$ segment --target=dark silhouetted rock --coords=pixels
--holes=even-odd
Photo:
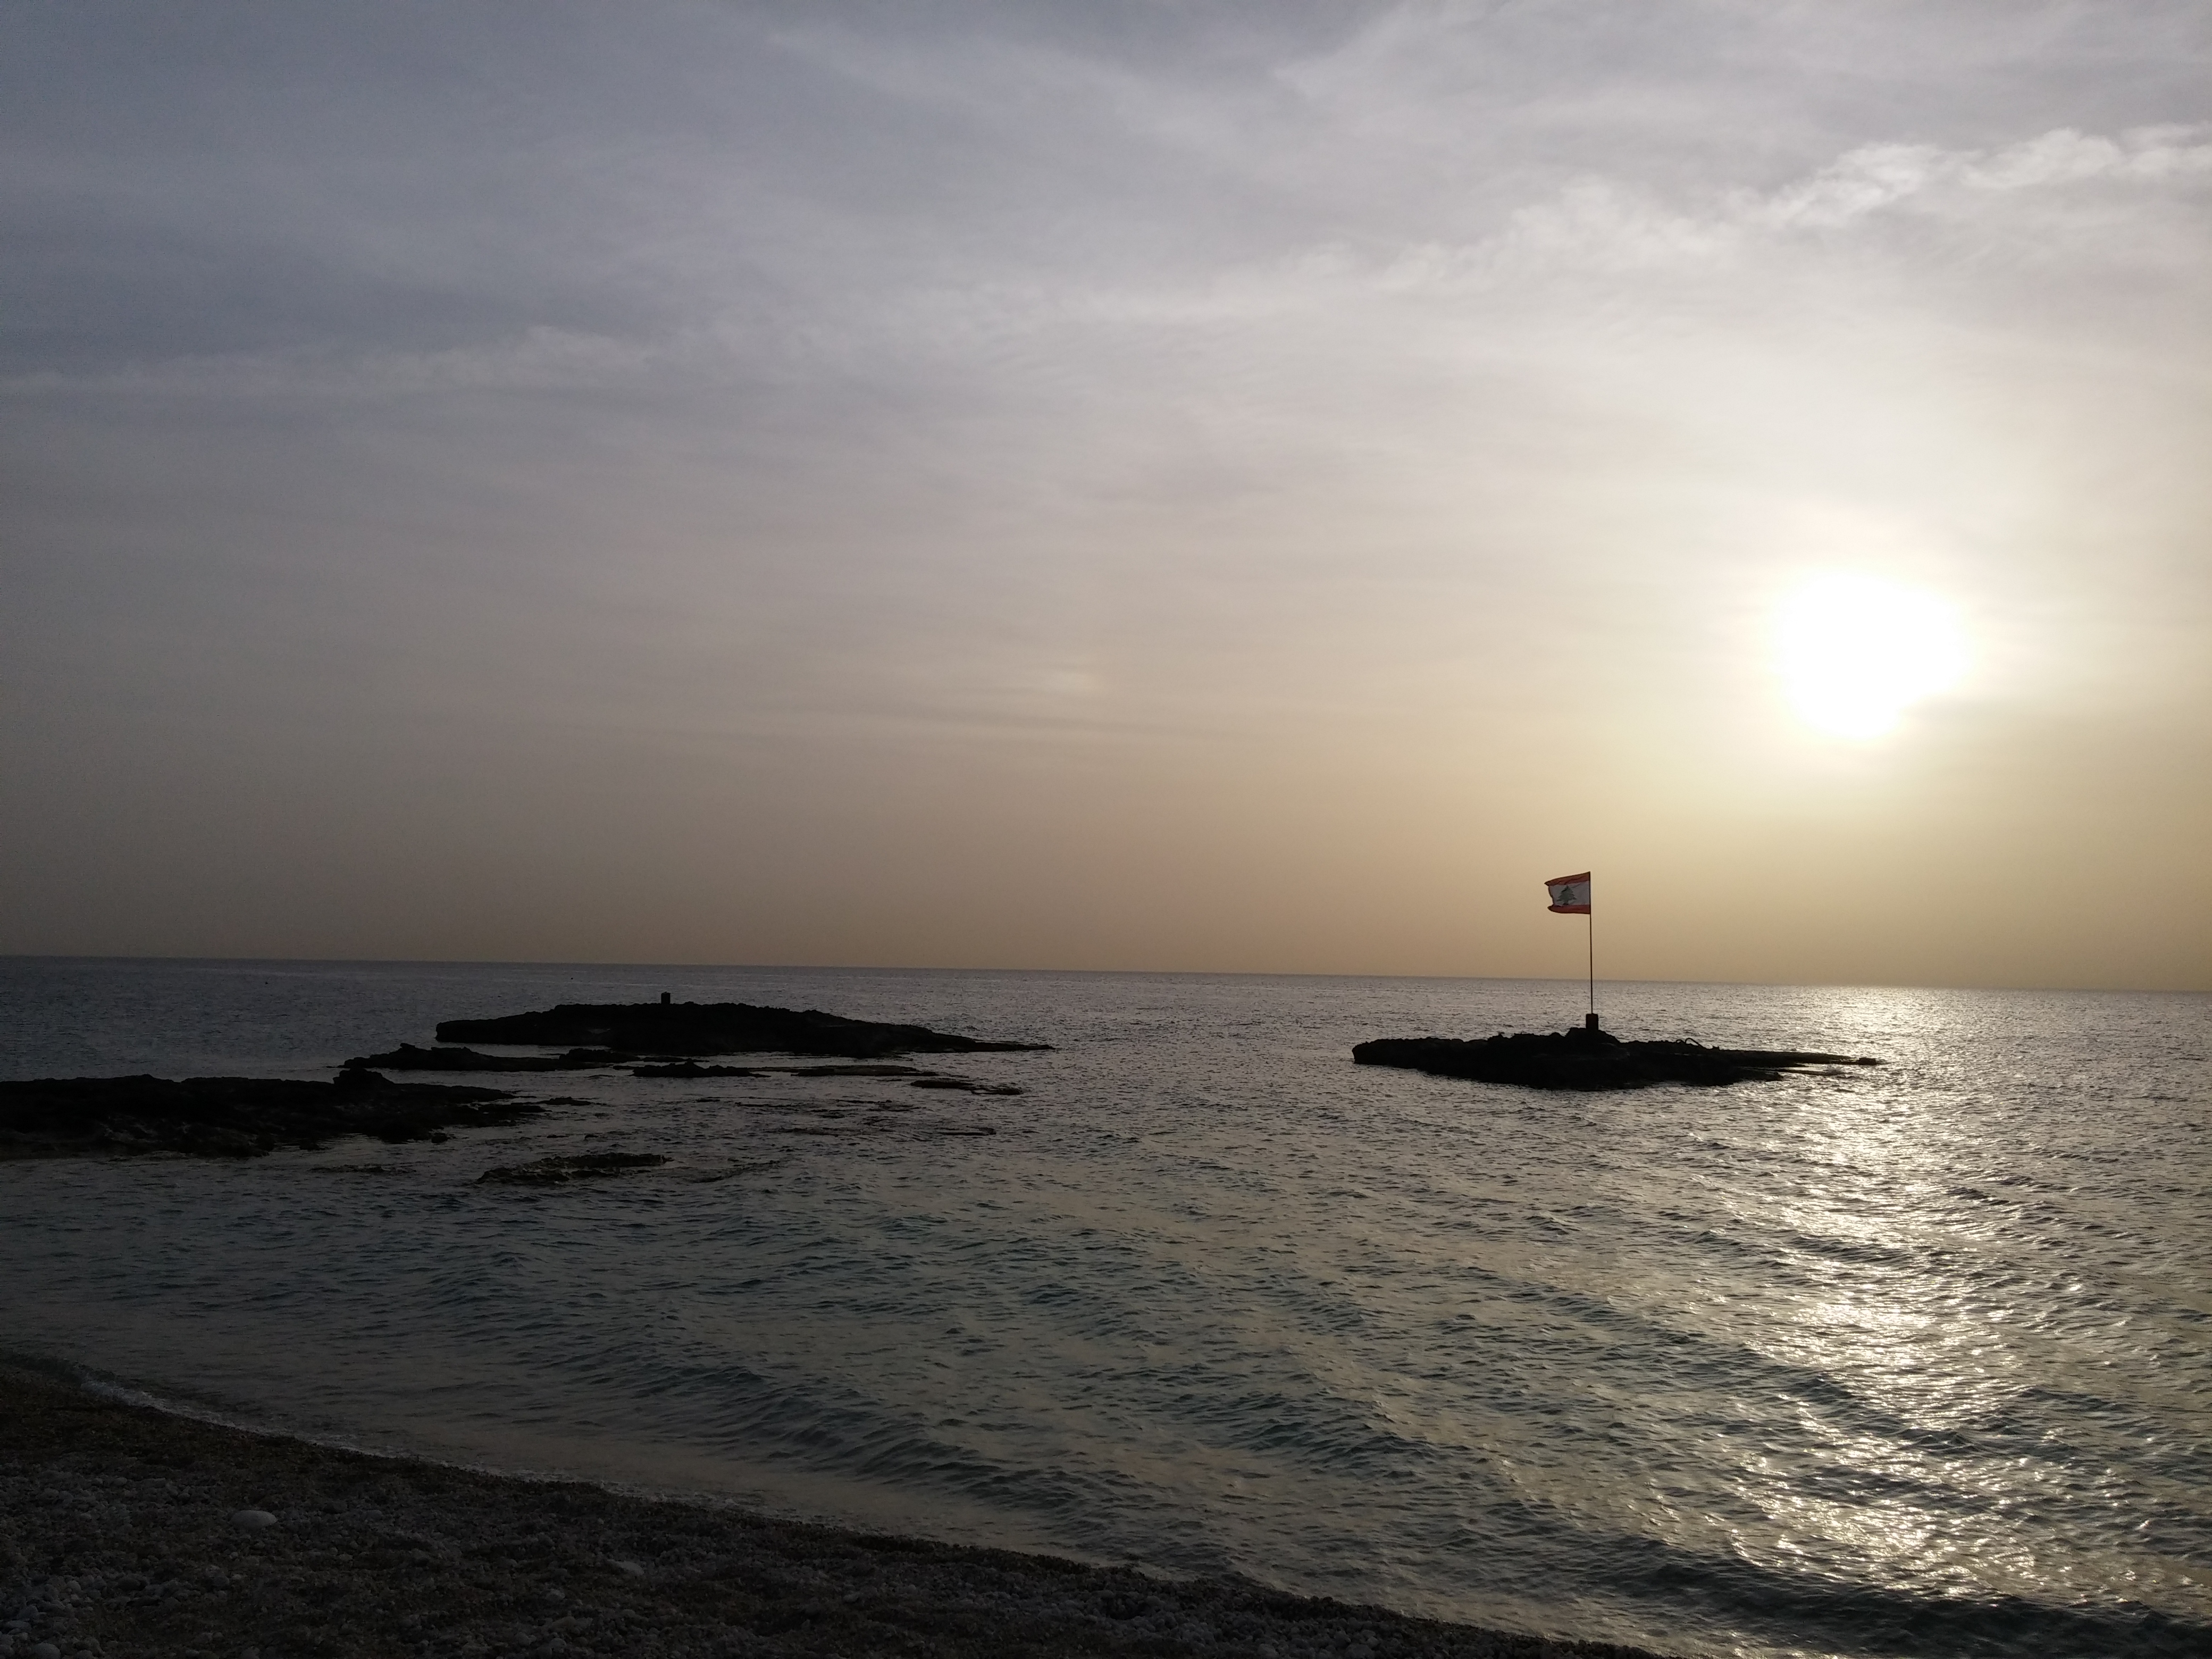
[[[1745,1081],[1770,1080],[1810,1066],[1879,1065],[1876,1060],[1816,1053],[1714,1048],[1688,1041],[1623,1041],[1602,1030],[1577,1029],[1557,1034],[1518,1033],[1475,1040],[1431,1037],[1373,1040],[1354,1047],[1355,1063],[1407,1068],[1447,1077],[1540,1089],[1591,1091],[1640,1088],[1666,1083],[1719,1087]]]
[[[367,1133],[390,1143],[443,1138],[447,1126],[504,1126],[541,1113],[537,1103],[516,1102],[504,1091],[468,1086],[396,1084],[374,1071],[353,1068],[333,1081],[231,1078],[170,1079],[145,1076],[0,1082],[0,1158],[128,1152],[173,1152],[228,1157],[256,1157],[281,1146],[314,1147],[342,1134]]]
[[[477,1177],[478,1183],[543,1186],[563,1185],[579,1180],[601,1178],[665,1164],[670,1160],[660,1155],[611,1152],[550,1157],[527,1164],[489,1169]]]
[[[726,1077],[758,1077],[768,1073],[760,1068],[704,1064],[688,1060],[661,1065],[647,1065],[632,1066],[632,1076],[645,1078],[696,1079]]]
[[[737,1003],[653,1003],[623,1005],[562,1005],[550,1010],[491,1018],[445,1021],[435,1029],[440,1042],[528,1044],[543,1046],[599,1045],[643,1054],[696,1056],[740,1053],[783,1053],[870,1059],[905,1053],[960,1053],[1034,1050],[1048,1045],[971,1038],[915,1026],[852,1019],[814,1010],[799,1011]]]
[[[594,1069],[628,1064],[638,1059],[637,1054],[604,1048],[576,1048],[560,1056],[511,1056],[487,1055],[465,1047],[422,1048],[404,1042],[397,1048],[380,1054],[355,1057],[346,1061],[346,1067],[407,1071],[533,1073]]]

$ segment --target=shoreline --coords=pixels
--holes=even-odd
[[[1638,1649],[1513,1634],[1269,1589],[1245,1580],[1164,1580],[1129,1569],[770,1518],[725,1504],[627,1494],[580,1482],[532,1480],[322,1445],[161,1412],[18,1361],[0,1358],[0,1659],[325,1656],[484,1659],[498,1655],[836,1655],[1208,1654],[1265,1659],[1387,1659],[1419,1655],[1487,1659],[1656,1659]]]

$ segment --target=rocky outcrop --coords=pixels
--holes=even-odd
[[[362,1133],[390,1143],[445,1138],[450,1127],[507,1125],[543,1112],[539,1104],[514,1101],[505,1091],[479,1087],[396,1084],[373,1070],[345,1071],[335,1082],[220,1077],[173,1080],[150,1076],[59,1079],[0,1082],[0,1158],[32,1158],[119,1152],[173,1152],[224,1157],[256,1157],[283,1146],[313,1148],[341,1135]]]
[[[972,1038],[912,1025],[853,1019],[814,1010],[799,1011],[739,1003],[702,1004],[665,1002],[623,1005],[562,1005],[549,1010],[490,1018],[444,1021],[435,1028],[438,1041],[549,1046],[597,1046],[648,1054],[691,1056],[744,1053],[783,1053],[866,1060],[907,1053],[963,1053],[1035,1050],[1049,1045]]]
[[[405,1042],[383,1054],[355,1057],[345,1061],[346,1067],[408,1071],[533,1073],[594,1069],[632,1063],[638,1055],[606,1048],[576,1048],[560,1056],[520,1056],[489,1055],[465,1047],[422,1048]]]
[[[1402,1067],[1442,1076],[1544,1090],[1591,1091],[1641,1088],[1667,1083],[1715,1087],[1776,1078],[1809,1067],[1875,1066],[1878,1060],[1809,1052],[1714,1048],[1690,1041],[1623,1041],[1602,1030],[1578,1029],[1559,1033],[1498,1035],[1480,1041],[1431,1037],[1373,1040],[1355,1046],[1352,1057],[1357,1064]]]

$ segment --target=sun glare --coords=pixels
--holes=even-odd
[[[1869,576],[1832,574],[1814,579],[1790,593],[1776,618],[1778,664],[1793,708],[1809,726],[1833,735],[1855,738],[1875,738],[1892,729],[1909,706],[1958,683],[1967,664],[1964,639],[1954,609],[1933,594]]]

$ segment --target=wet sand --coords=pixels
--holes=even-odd
[[[295,1656],[543,1656],[1200,1654],[1285,1659],[1395,1659],[1395,1656],[1484,1656],[1501,1659],[1650,1659],[1620,1646],[1540,1640],[1279,1593],[1242,1581],[1177,1582],[1058,1559],[773,1520],[723,1505],[663,1500],[355,1453],[177,1418],[87,1392],[65,1376],[0,1363],[0,1656],[289,1659]]]

